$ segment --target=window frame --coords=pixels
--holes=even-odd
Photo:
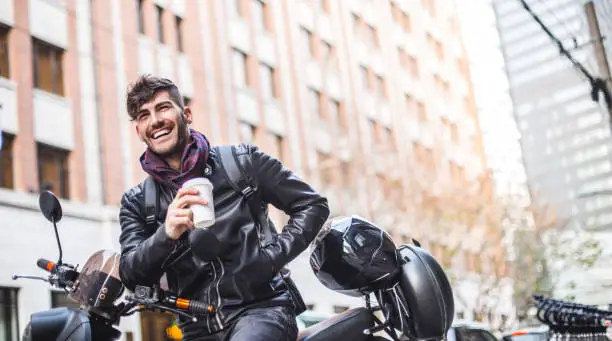
[[[40,191],[44,190],[43,186],[44,182],[48,182],[48,180],[42,178],[44,177],[43,170],[43,159],[46,158],[53,159],[54,165],[52,166],[58,166],[58,173],[59,177],[57,180],[58,189],[54,189],[54,193],[60,197],[66,199],[70,199],[70,170],[69,163],[70,151],[38,142],[36,145],[38,178]]]
[[[32,38],[32,51],[33,73],[33,82],[35,88],[44,91],[63,97],[65,94],[63,62],[64,53],[64,49],[53,45],[37,38]],[[40,80],[40,58],[41,52],[47,52],[49,53],[51,72],[51,89],[41,87]]]

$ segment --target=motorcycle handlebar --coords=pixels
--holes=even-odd
[[[42,269],[49,272],[53,272],[54,268],[55,270],[56,263],[42,258],[41,258],[37,260],[37,266]]]
[[[63,263],[59,263],[53,262],[43,258],[39,258],[36,263],[38,267],[50,273],[49,282],[53,285],[62,288],[67,287],[65,286],[71,287],[74,283],[78,276],[78,272],[76,271],[74,266],[67,264]]]
[[[144,308],[157,308],[184,315],[196,320],[194,316],[189,315],[188,313],[198,316],[203,316],[215,313],[215,308],[213,305],[194,300],[187,299],[178,297],[157,287],[137,286],[134,291],[134,295],[129,295],[125,298],[133,304],[133,305],[144,306]]]

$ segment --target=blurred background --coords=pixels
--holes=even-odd
[[[205,132],[213,144],[254,143],[283,162],[328,197],[333,216],[356,214],[371,220],[387,230],[398,244],[416,239],[441,262],[451,278],[455,292],[456,320],[478,322],[497,333],[534,324],[532,294],[537,293],[607,308],[612,302],[612,148],[609,62],[612,56],[612,3],[608,0],[151,0],[0,0],[0,232],[0,340],[17,340],[31,313],[54,306],[72,305],[62,292],[50,291],[45,282],[11,281],[11,274],[42,274],[35,266],[36,258],[56,259],[57,253],[52,227],[38,210],[38,193],[48,188],[62,198],[64,217],[58,226],[66,261],[82,264],[97,249],[119,250],[118,204],[124,191],[145,179],[138,160],[144,149],[124,108],[127,85],[144,72],[170,78],[178,85],[194,114],[194,128]],[[336,294],[320,285],[310,271],[307,251],[289,265],[309,307],[303,321],[315,320],[363,303],[359,300]],[[123,340],[163,340],[171,318],[161,314],[144,313],[122,321]],[[288,217],[274,210],[274,220],[279,230]]]

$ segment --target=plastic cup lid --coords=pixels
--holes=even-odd
[[[200,185],[212,185],[212,184],[209,179],[208,179],[204,177],[199,177],[201,178],[194,178],[189,180],[184,183],[182,187],[190,187]]]

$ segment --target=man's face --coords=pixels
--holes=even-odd
[[[140,107],[136,117],[136,131],[143,142],[155,153],[163,157],[167,157],[182,153],[184,146],[188,139],[188,133],[187,124],[190,124],[192,120],[191,110],[187,107],[182,114],[179,107],[170,98],[168,91],[161,91],[156,94],[154,98]]]

